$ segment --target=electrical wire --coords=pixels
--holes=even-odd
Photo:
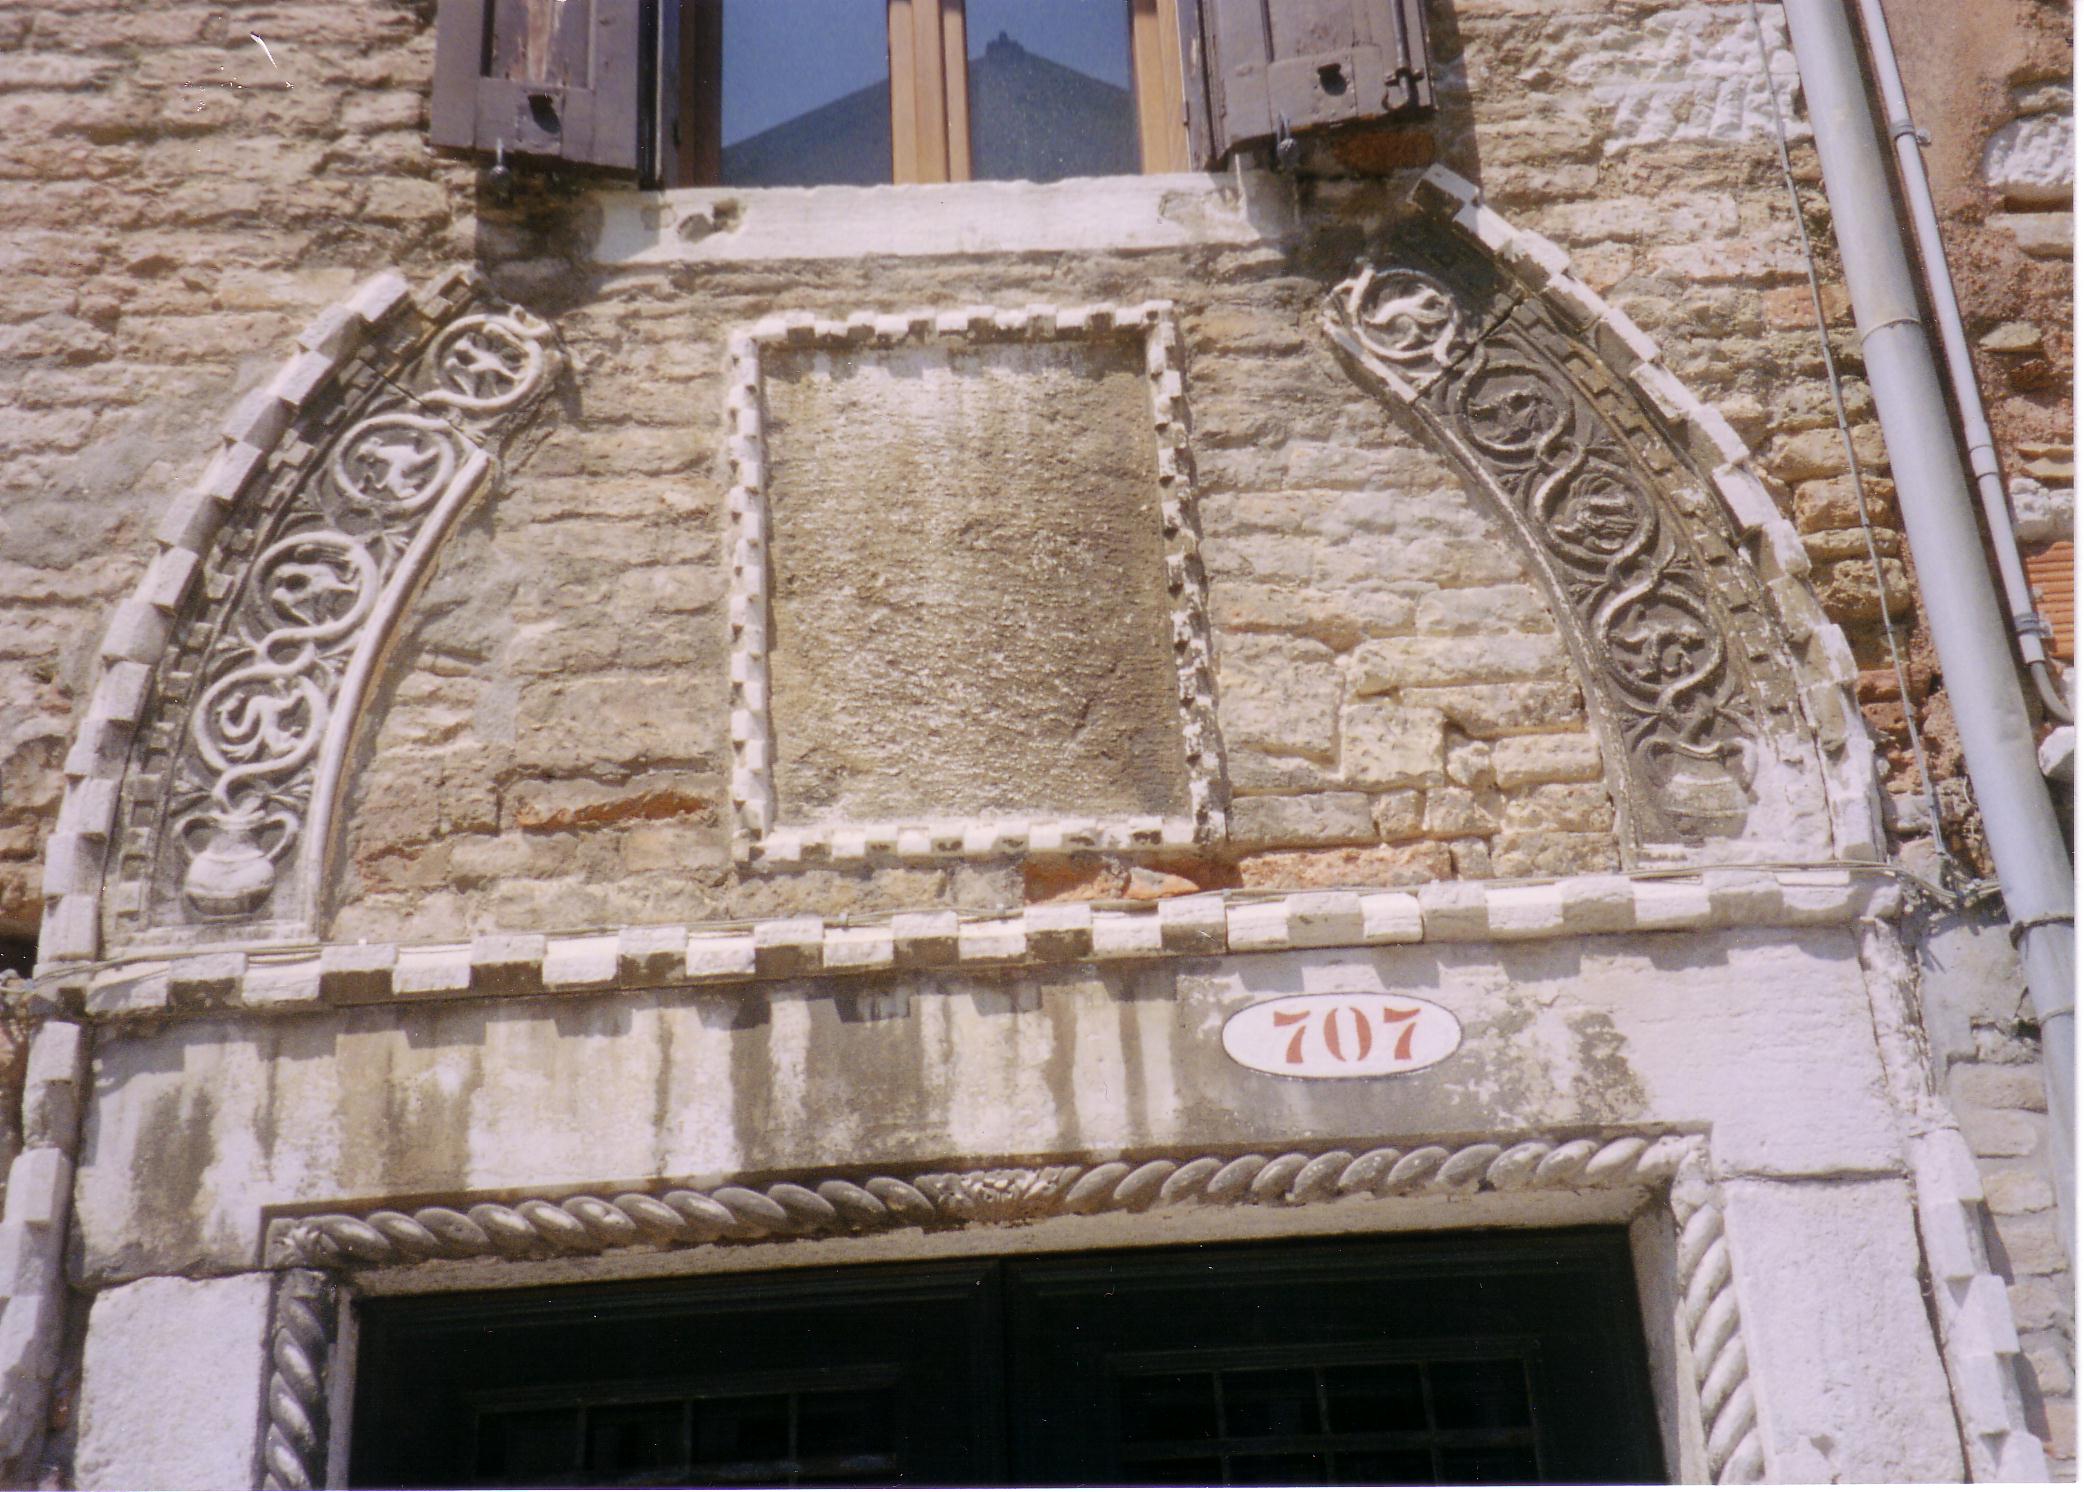
[[[1914,762],[1932,820],[1932,841],[1941,863],[1943,877],[1959,878],[1963,871],[1946,843],[1939,800],[1889,605],[1886,573],[1882,564],[1861,467],[1846,408],[1841,375],[1829,340],[1829,323],[1822,292],[1819,266],[1790,156],[1785,118],[1774,77],[1757,0],[1746,0],[1773,119],[1778,156],[1804,258],[1807,278],[1834,414],[1844,448],[1864,542],[1876,584],[1883,635],[1901,699]]]

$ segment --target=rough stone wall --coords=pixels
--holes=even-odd
[[[118,0],[12,8],[0,14],[0,220],[0,525],[0,934],[34,935],[39,915],[38,861],[63,789],[58,765],[92,679],[95,647],[107,610],[137,582],[160,509],[202,468],[219,414],[278,364],[299,327],[373,269],[392,262],[421,277],[474,251],[469,169],[435,160],[424,144],[433,8],[399,0],[225,7],[173,0],[141,8]]]
[[[551,309],[580,368],[572,406],[451,540],[392,667],[390,695],[350,800],[334,937],[443,938],[499,927],[547,927],[935,905],[999,906],[1032,897],[1119,895],[1138,885],[1372,883],[1613,868],[1613,811],[1556,625],[1505,530],[1304,331],[1351,241],[1334,247],[1083,257],[1076,265],[897,259],[826,267],[780,287],[771,266],[568,272],[569,302]],[[1180,305],[1224,735],[1235,793],[1232,854],[999,858],[932,865],[745,870],[730,861],[726,475],[720,463],[726,337],[781,307],[835,317],[858,308],[1170,299]],[[793,671],[778,670],[774,713],[785,750],[794,724],[839,753],[847,732],[793,706]],[[962,743],[925,722],[911,748],[958,780]],[[867,531],[883,544],[926,542],[915,528]],[[788,522],[776,518],[775,565],[789,569]],[[862,555],[852,578],[873,587],[877,564]],[[967,527],[987,521],[995,496],[980,495]],[[779,486],[790,435],[772,436]],[[1114,609],[1129,599],[1114,593],[1084,603]]]
[[[2015,527],[2029,556],[2050,555],[2066,568],[2074,521],[2073,19],[2068,6],[1966,0],[1885,0],[1916,122],[1933,137],[1925,153],[1957,289],[2014,508]],[[2074,1277],[2054,1205],[2039,1043],[2020,996],[2021,977],[1996,928],[1979,937],[1987,952],[1941,960],[1953,977],[1930,972],[1926,1003],[1940,1079],[1981,1167],[1995,1238],[1989,1253],[2006,1277],[2043,1414],[2051,1471],[2062,1480],[2077,1476]],[[1921,717],[1941,745],[1940,762],[1958,773],[1943,679],[1921,706]],[[1929,646],[1920,634],[1913,689],[1931,687]],[[1965,945],[1966,930],[1935,937]]]

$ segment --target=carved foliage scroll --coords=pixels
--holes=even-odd
[[[1752,630],[1732,616],[1730,588],[1742,583],[1710,572],[1733,569],[1726,540],[1706,557],[1692,531],[1712,522],[1704,512],[1681,513],[1682,496],[1648,467],[1620,401],[1587,377],[1592,363],[1531,304],[1516,303],[1478,268],[1423,249],[1389,263],[1363,265],[1330,295],[1322,319],[1335,344],[1362,376],[1412,415],[1506,513],[1570,621],[1595,708],[1618,737],[1638,837],[1689,842],[1741,828],[1754,799],[1763,722],[1774,709],[1729,641]],[[1755,613],[1753,598],[1737,595],[1736,609]]]
[[[315,398],[277,449],[264,484],[226,520],[193,613],[183,618],[137,739],[108,914],[116,928],[178,935],[189,927],[208,937],[293,930],[309,918],[332,782],[368,669],[443,530],[485,480],[498,438],[547,385],[553,358],[550,326],[525,311],[481,305],[468,287],[421,312],[338,375],[332,397]]]

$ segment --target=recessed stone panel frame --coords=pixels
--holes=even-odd
[[[989,856],[1102,849],[1155,850],[1221,841],[1226,831],[1223,753],[1216,719],[1206,586],[1195,515],[1180,332],[1171,302],[1149,301],[1131,305],[985,307],[855,315],[842,321],[800,314],[769,317],[730,337],[727,399],[730,537],[731,714],[733,854],[740,863],[784,867],[803,863]],[[1117,338],[1140,343],[1147,378],[1172,649],[1187,782],[1186,813],[1119,816],[956,816],[801,826],[780,821],[769,672],[772,570],[765,366],[773,350],[821,350],[865,356],[906,346],[982,347],[1026,343],[1103,343]]]
[[[1221,1241],[1396,1233],[1470,1227],[1627,1226],[1664,1455],[1673,1480],[1754,1484],[1768,1473],[1709,1136],[1693,1129],[1655,1128],[1384,1140],[1173,1157],[1073,1157],[972,1169],[732,1178],[721,1184],[496,1198],[464,1196],[271,1217],[264,1262],[276,1278],[254,1485],[263,1488],[339,1485],[351,1434],[357,1298],[921,1259]]]

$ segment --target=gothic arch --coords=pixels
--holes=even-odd
[[[1872,750],[1848,689],[1856,672],[1848,646],[1807,585],[1807,554],[1755,472],[1741,437],[1662,365],[1655,342],[1570,272],[1566,254],[1547,239],[1510,227],[1465,179],[1436,166],[1418,182],[1415,216],[1325,298],[1320,323],[1349,369],[1502,516],[1545,586],[1575,660],[1621,818],[1623,855],[1637,865],[1747,859],[1874,861],[1881,855]]]
[[[103,673],[66,762],[68,790],[46,857],[43,963],[91,960],[107,945],[188,946],[225,939],[314,938],[329,833],[364,697],[390,640],[458,514],[489,484],[501,448],[552,382],[558,358],[549,326],[525,311],[492,303],[475,274],[458,270],[416,296],[395,272],[377,276],[314,321],[276,377],[236,406],[201,484],[175,500],[156,530],[160,548],[136,594],[117,608],[101,646]]]
[[[335,817],[368,686],[440,545],[554,379],[559,357],[547,323],[490,301],[476,276],[460,270],[416,296],[395,273],[376,277],[312,324],[277,377],[240,404],[200,485],[174,502],[158,529],[160,550],[134,596],[116,608],[102,646],[103,672],[66,763],[68,794],[46,857],[43,963],[80,964],[114,952],[316,940]],[[1577,666],[1623,820],[1623,856],[1637,866],[1880,858],[1872,750],[1851,699],[1852,655],[1806,585],[1807,558],[1726,421],[1683,388],[1636,326],[1570,274],[1557,246],[1507,225],[1467,182],[1437,167],[1419,181],[1413,218],[1323,302],[1322,326],[1353,374],[1502,513],[1544,583]]]

